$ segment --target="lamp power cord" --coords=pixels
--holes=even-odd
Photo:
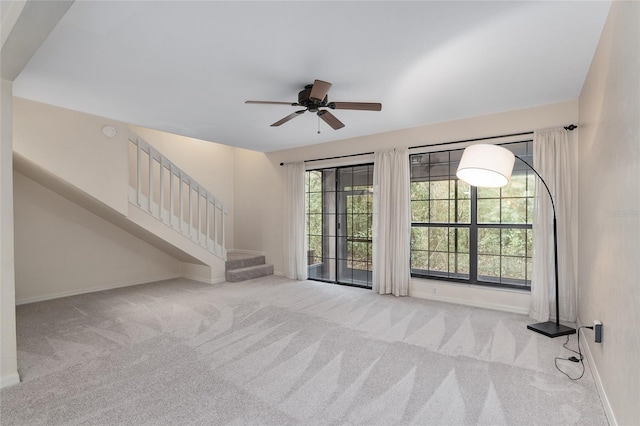
[[[583,360],[584,358],[581,352],[580,341],[580,330],[584,328],[590,329],[594,330],[594,326],[581,326],[576,330],[577,338],[577,351],[572,349],[567,346],[571,337],[567,334],[566,341],[563,345],[564,348],[579,356],[571,356],[567,358],[559,357],[554,357],[554,362],[556,369],[562,373],[570,379],[574,381],[578,380],[582,378],[585,372],[585,368]],[[560,368],[558,364],[559,359],[561,361],[579,362],[582,366],[582,370],[581,374],[577,377],[572,377],[567,373]]]

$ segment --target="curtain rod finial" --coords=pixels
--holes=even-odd
[[[577,126],[573,124],[568,125],[570,126],[566,126],[563,128],[569,131],[571,131],[577,128],[579,126]]]

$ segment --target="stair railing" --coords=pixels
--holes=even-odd
[[[149,144],[131,131],[129,137],[129,202],[138,207],[160,221],[222,259],[226,259],[225,238],[225,218],[227,211],[223,203],[201,185]]]

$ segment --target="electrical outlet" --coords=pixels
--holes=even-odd
[[[602,343],[602,324],[600,321],[596,320],[594,322],[594,338],[596,343]]]

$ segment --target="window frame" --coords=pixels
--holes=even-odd
[[[496,288],[531,291],[531,276],[527,263],[527,259],[532,257],[532,250],[530,257],[528,247],[528,235],[525,231],[525,256],[503,255],[503,244],[500,242],[500,276],[496,277],[497,281],[482,280],[478,274],[479,250],[478,242],[480,229],[522,229],[531,233],[533,239],[533,216],[529,222],[529,212],[525,203],[525,223],[478,223],[478,188],[470,185],[470,203],[469,222],[440,222],[414,222],[412,213],[411,226],[412,236],[414,228],[457,228],[468,229],[468,253],[469,259],[468,274],[456,272],[439,272],[434,270],[418,269],[413,267],[413,255],[415,251],[413,245],[413,239],[410,247],[411,257],[410,272],[412,277]],[[502,257],[519,257],[525,260],[525,280],[502,277]],[[535,175],[533,179],[534,183],[532,188],[529,188],[529,176],[535,173],[525,164],[519,169],[525,172],[525,195],[521,197],[503,197],[501,189],[499,200],[514,198],[535,199]],[[532,140],[521,140],[496,144],[508,148],[508,145],[523,144],[526,151],[525,157],[532,163]],[[461,151],[465,148],[456,148],[445,150],[431,151],[413,154],[409,156],[410,168],[412,164],[412,157],[419,155],[449,153],[449,165],[453,163],[450,153],[456,151]],[[449,198],[449,202],[458,203],[458,198],[453,199]],[[454,175],[452,182],[458,182]],[[531,189],[533,195],[526,195]],[[414,182],[412,174],[409,181]],[[449,251],[449,256],[455,252]],[[413,208],[413,198],[411,198]],[[426,253],[430,253],[427,248]]]
[[[329,278],[315,276],[309,272],[309,280],[368,289],[372,289],[373,241],[372,229],[373,213],[373,199],[368,207],[365,213],[350,212],[348,206],[353,206],[353,196],[373,195],[373,162],[366,162],[339,166],[311,168],[305,171],[305,236],[308,240],[312,236],[321,238],[321,256],[315,255],[314,259],[321,258],[323,262],[308,266],[308,272],[311,266],[328,263],[328,268],[333,268],[328,274]],[[320,194],[323,210],[326,203],[331,202],[335,211],[331,213],[320,213],[322,235],[310,234],[309,220],[311,215],[319,215],[308,211],[311,194]],[[347,185],[341,186],[341,171],[351,169],[351,174],[358,168],[367,170],[367,180],[372,182],[366,186],[372,190]],[[357,238],[353,236],[354,217],[366,216],[369,229],[368,238]],[[367,245],[367,254],[366,261],[355,259],[350,249],[354,243],[362,243]],[[310,191],[307,182],[309,178],[309,173],[318,172],[322,175],[320,182],[320,191]],[[328,183],[324,175],[326,171],[332,171],[334,175],[330,184],[331,188],[325,187]],[[356,279],[354,274],[355,270],[365,272],[367,279]],[[366,265],[366,269],[353,268],[354,262]],[[345,273],[351,269],[351,280]],[[333,251],[333,257],[324,255]]]

